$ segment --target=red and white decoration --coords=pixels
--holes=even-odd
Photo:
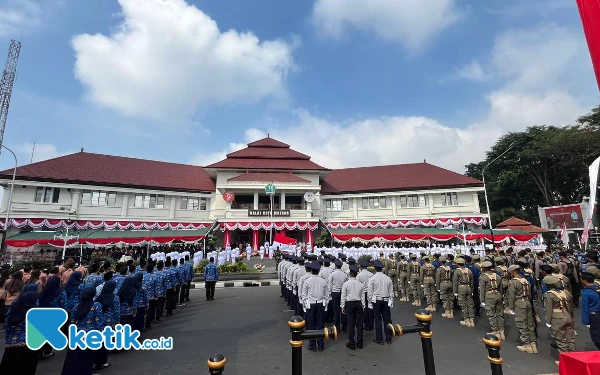
[[[200,229],[210,227],[212,223],[167,222],[146,222],[124,221],[99,221],[77,220],[55,219],[9,219],[9,225],[18,228],[28,227],[35,228],[39,228],[46,227],[51,229],[68,228],[70,229],[75,228],[81,230],[89,229],[96,230],[102,229],[111,230],[119,229],[146,230],[152,230],[157,229],[162,230],[169,229],[173,230],[192,229]],[[4,228],[4,220],[0,220],[0,227]]]
[[[326,223],[327,227],[331,229],[350,229],[383,228],[396,228],[413,226],[434,227],[439,225],[448,226],[448,225],[467,224],[484,225],[487,223],[487,219],[483,217],[467,217],[465,218],[448,218],[426,219],[400,220],[376,221],[344,222],[330,222]]]
[[[171,243],[176,240],[186,243],[195,243],[203,239],[205,235],[197,235],[187,236],[177,235],[173,236],[157,237],[157,234],[149,235],[142,234],[138,237],[119,237],[117,232],[114,238],[80,238],[79,240],[73,239],[67,241],[67,247],[80,246],[120,246],[124,245],[133,246],[140,246],[148,244],[153,245],[159,245]],[[64,240],[44,239],[34,239],[30,240],[5,240],[6,245],[10,247],[21,248],[38,245],[60,247],[64,246]]]
[[[487,233],[469,234],[464,235],[455,233],[441,234],[355,234],[334,234],[331,234],[335,241],[343,243],[348,242],[367,242],[374,241],[383,242],[406,241],[421,241],[431,239],[438,241],[447,241],[456,238],[460,238],[461,240],[472,241],[479,239],[484,239],[491,242],[491,234]],[[494,233],[494,243],[500,243],[508,240],[521,241],[525,242],[537,237],[537,234],[510,234]]]
[[[290,245],[295,246],[297,242],[296,241],[295,239],[286,236],[282,234],[276,233],[273,240],[273,245],[275,248],[280,247],[283,245]]]
[[[312,231],[317,230],[319,223],[317,222],[246,222],[221,222],[220,225],[222,231],[231,230],[260,230],[262,229],[267,230],[273,228],[277,230],[304,230],[308,229]]]
[[[222,195],[223,199],[228,203],[232,203],[235,199],[235,194],[232,192],[224,192]]]

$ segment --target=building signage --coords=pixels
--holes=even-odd
[[[567,205],[563,206],[539,208],[540,214],[540,220],[543,227],[551,231],[560,231],[564,224],[568,230],[581,230],[585,229],[585,221],[581,207],[581,204],[576,204],[572,205]]]
[[[265,193],[268,195],[274,195],[276,191],[276,188],[272,183],[265,186]]]
[[[266,209],[268,210],[248,210],[248,216],[251,217],[260,217],[271,216],[271,210]],[[290,210],[272,210],[273,216],[285,217],[289,217],[290,215]]]

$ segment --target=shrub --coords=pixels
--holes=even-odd
[[[197,273],[203,273],[204,271],[204,269],[209,262],[209,260],[205,259],[203,259],[203,260],[199,262],[199,264],[194,267],[194,271]],[[221,271],[220,267],[219,270],[220,271]]]

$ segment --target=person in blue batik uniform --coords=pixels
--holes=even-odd
[[[67,296],[66,311],[69,313],[71,313],[74,307],[79,301],[79,299],[82,288],[80,288],[82,283],[82,273],[78,271],[74,271],[69,278],[64,288]]]
[[[178,268],[179,271],[180,269],[181,284],[178,302],[180,306],[185,306],[185,301],[186,291],[188,286],[189,274],[189,269],[185,263],[185,259],[181,257],[180,262],[180,264]]]
[[[179,266],[177,260],[172,260],[172,268],[174,269],[176,282],[175,293],[173,297],[173,307],[175,311],[179,305],[180,292],[181,292],[182,285],[184,281],[185,276],[185,272],[184,268]]]
[[[136,295],[135,282],[134,278],[131,276],[126,278],[120,290],[118,295],[120,303],[120,323],[123,325],[132,325],[133,321],[133,316],[134,310],[133,306],[135,297]]]
[[[155,321],[160,322],[162,318],[164,309],[165,300],[166,292],[168,288],[168,277],[165,273],[164,268],[164,262],[160,260],[157,264],[157,272],[154,273],[158,280],[157,285],[157,300]]]
[[[93,330],[101,331],[104,327],[104,317],[102,311],[102,305],[98,302],[94,301],[96,290],[92,287],[82,289],[79,300],[74,307],[71,316],[70,323],[77,326],[78,330],[89,332]],[[62,369],[61,375],[91,375],[94,362],[95,351],[90,349],[78,349],[68,349]]]
[[[146,274],[145,274],[142,282],[144,291],[145,291],[148,302],[148,308],[146,312],[145,331],[151,330],[153,328],[151,326],[154,319],[155,319],[157,302],[159,286],[159,280],[157,276],[154,272],[154,263],[150,262],[146,267]]]
[[[115,291],[115,295],[119,295],[118,294],[122,285],[127,275],[128,268],[126,266],[122,266],[119,271],[119,274],[115,274],[113,277],[113,281],[115,281],[116,285]]]
[[[116,283],[113,280],[105,282],[100,294],[96,297],[95,301],[101,304],[102,308],[102,314],[104,318],[104,327],[110,327],[114,328],[116,324],[119,324],[120,320],[120,304],[119,297],[114,294],[114,291],[116,287]],[[108,362],[108,351],[104,346],[102,348],[96,351],[94,358],[94,370],[101,370],[111,366]]]
[[[204,274],[206,294],[206,301],[214,300],[215,287],[219,277],[218,267],[214,263],[214,257],[210,257],[209,262],[204,269]]]
[[[48,279],[45,287],[39,296],[39,303],[41,307],[66,309],[67,297],[66,293],[60,285],[60,278],[57,274]],[[40,350],[40,358],[43,359],[53,356],[55,353],[49,343],[45,343]]]
[[[97,263],[92,264],[90,271],[92,272],[83,280],[83,286],[84,288],[88,287],[92,287],[96,288],[98,286],[103,283],[103,275],[99,273],[100,271],[100,265]]]
[[[133,302],[133,306],[134,312],[132,324],[132,330],[136,330],[143,333],[145,312],[148,304],[148,298],[145,291],[143,287],[143,280],[144,276],[141,272],[133,276],[135,282],[134,286],[136,290],[136,294]]]
[[[594,275],[590,273],[584,272],[581,276],[583,287],[581,291],[581,305],[582,323],[589,329],[592,341],[596,347],[596,348],[600,350],[600,301],[599,288],[595,281]]]
[[[188,302],[190,301],[189,294],[190,289],[194,274],[194,269],[193,262],[190,261],[190,259],[189,255],[185,255],[186,266],[188,270],[188,279],[186,292],[185,301]]]
[[[171,266],[172,262],[170,257],[167,257],[165,263],[164,273],[166,276],[168,281],[167,284],[168,285],[166,293],[165,300],[166,316],[169,317],[173,315],[173,304],[176,282],[176,276],[174,270]]]
[[[25,320],[27,312],[32,308],[39,306],[38,299],[38,293],[34,291],[29,291],[20,294],[18,298],[12,303],[7,312],[5,322],[5,348],[2,360],[0,364],[0,374],[35,375],[38,361],[38,352],[30,349],[26,346],[26,324]]]

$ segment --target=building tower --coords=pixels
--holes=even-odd
[[[15,40],[11,40],[9,48],[6,66],[2,74],[2,78],[0,82],[0,154],[2,149],[4,135],[8,114],[12,91],[17,72],[18,59],[20,54],[21,46],[21,42]]]

